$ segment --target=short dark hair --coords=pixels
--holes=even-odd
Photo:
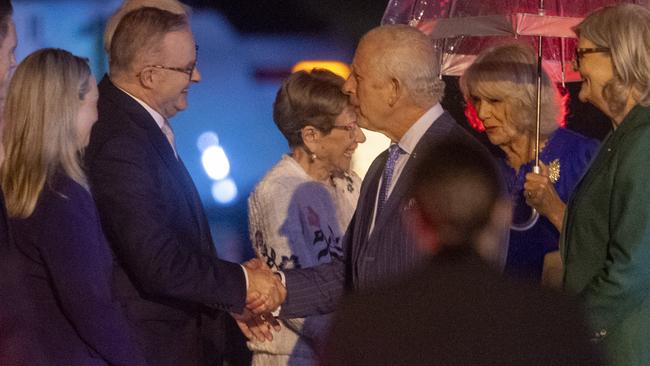
[[[13,14],[13,9],[12,5],[11,0],[0,0],[0,42],[3,42],[8,33],[9,25],[9,21]]]
[[[344,82],[343,78],[325,69],[314,69],[310,72],[304,71],[295,72],[285,79],[277,93],[274,104],[273,119],[279,129],[287,140],[290,147],[302,146],[303,143],[300,130],[306,126],[311,125],[326,134],[331,132],[336,118],[343,110],[348,103],[348,96],[342,92],[342,87]]]
[[[441,244],[446,245],[471,244],[477,234],[489,224],[495,204],[507,195],[504,184],[497,164],[486,149],[482,149],[480,145],[457,139],[451,139],[433,145],[425,154],[418,156],[418,161],[410,193],[426,221],[439,231]]]
[[[116,73],[134,71],[132,68],[138,60],[138,58],[145,54],[158,52],[162,44],[162,40],[167,33],[181,30],[185,28],[189,28],[189,23],[187,17],[182,14],[176,14],[156,8],[150,7],[143,7],[128,13],[123,17],[116,29],[112,39],[109,57],[109,65],[111,73]]]

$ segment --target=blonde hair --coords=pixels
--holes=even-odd
[[[0,172],[0,182],[5,193],[6,203],[9,216],[25,218],[32,214],[44,186],[57,170],[61,170],[72,179],[86,188],[87,183],[80,159],[80,147],[78,141],[76,121],[81,102],[90,89],[90,80],[91,72],[86,60],[60,49],[42,49],[31,54],[19,64],[10,83],[4,113],[4,130],[3,141],[6,151],[6,158]]]
[[[518,43],[511,43],[493,47],[481,52],[472,65],[464,72],[459,81],[461,90],[466,100],[473,103],[476,97],[500,100],[505,102],[514,125],[520,132],[531,134],[535,132],[537,97],[537,60],[535,52],[530,46]],[[548,136],[559,127],[559,123],[564,117],[563,102],[558,90],[546,72],[542,69],[542,83],[540,129],[541,135]]]
[[[118,25],[124,16],[131,11],[144,7],[152,7],[168,11],[175,14],[185,15],[189,16],[191,12],[190,7],[176,0],[125,0],[119,9],[111,16],[107,22],[103,38],[104,49],[108,55],[111,49],[111,44],[113,36]]]
[[[644,106],[650,106],[650,10],[640,5],[626,3],[605,7],[595,11],[585,18],[575,29],[576,34],[589,40],[599,47],[605,47],[609,48],[614,71],[614,78],[603,87],[603,97],[612,113],[616,115],[624,110],[630,90],[635,101]]]
[[[374,46],[373,61],[381,75],[387,79],[396,78],[403,84],[416,105],[422,108],[429,108],[443,98],[445,83],[439,78],[440,64],[439,55],[434,46],[432,40],[419,30],[407,25],[396,24],[394,25],[385,25],[374,28],[364,35],[359,43],[359,47],[369,43]]]

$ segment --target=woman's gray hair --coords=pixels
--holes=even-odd
[[[273,118],[278,128],[287,140],[288,144],[292,148],[304,145],[300,129],[311,125],[326,135],[332,131],[336,119],[348,104],[349,98],[342,90],[344,79],[330,71],[325,69],[314,69],[309,72],[304,70],[295,72],[285,79],[277,93],[273,108]]]
[[[429,108],[443,98],[445,84],[439,77],[440,61],[436,50],[431,39],[415,28],[405,25],[385,25],[373,29],[362,38],[361,42],[372,40],[384,48],[392,50],[388,52],[380,52],[374,61],[378,71],[387,78],[395,78],[401,82],[415,103],[422,108]]]
[[[511,43],[492,47],[480,53],[474,62],[464,73],[460,79],[460,88],[467,102],[473,102],[478,98],[504,101],[508,107],[509,114],[513,123],[520,132],[531,134],[535,133],[537,100],[537,58],[534,50],[529,46],[519,43]],[[558,90],[546,72],[542,69],[542,83],[540,129],[541,135],[547,136],[557,129],[560,121],[564,118],[563,102]]]
[[[644,106],[650,106],[650,10],[640,5],[624,3],[605,7],[595,11],[588,16],[574,29],[577,35],[587,39],[599,47],[609,47],[614,70],[614,78],[603,87],[603,98],[608,104],[610,111],[615,115],[619,114],[624,110],[627,100],[631,93],[634,100]]]

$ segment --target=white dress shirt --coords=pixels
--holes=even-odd
[[[402,137],[398,144],[402,151],[399,155],[396,161],[394,171],[388,186],[386,197],[387,202],[389,197],[405,166],[412,154],[417,144],[425,133],[444,112],[442,106],[437,103],[421,116],[407,131]],[[375,224],[377,205],[379,197],[380,189],[378,188],[373,212],[373,219],[371,222],[371,227],[369,233],[372,233]],[[378,183],[378,187],[382,186],[383,174]]]
[[[162,131],[162,128],[165,123],[165,117],[163,116],[151,107],[146,103],[140,99],[131,94],[127,91],[117,86],[118,88],[119,89],[128,95],[142,106],[151,116],[157,124]]]

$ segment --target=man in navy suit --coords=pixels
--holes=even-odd
[[[344,246],[346,253],[345,262],[336,262],[326,266],[284,272],[288,294],[279,315],[289,317],[333,311],[338,297],[343,289],[355,290],[373,287],[408,271],[421,261],[421,255],[417,252],[409,228],[401,224],[401,212],[409,209],[410,204],[406,192],[411,181],[418,158],[437,142],[455,138],[478,145],[474,138],[455,122],[439,103],[444,94],[444,83],[438,78],[439,64],[432,41],[415,28],[403,25],[391,25],[374,28],[362,38],[355,53],[351,74],[344,86],[359,114],[359,123],[362,127],[382,133],[391,139],[391,147],[376,158],[369,169],[362,185],[357,209],[345,235]]]
[[[88,174],[104,230],[115,253],[118,265],[115,277],[115,289],[149,364],[156,365],[200,365],[208,362],[201,343],[207,330],[221,332],[212,325],[224,311],[241,314],[257,293],[259,308],[271,310],[284,298],[284,287],[270,271],[251,265],[242,266],[218,259],[213,244],[208,223],[195,186],[175,148],[173,133],[168,119],[187,107],[187,96],[190,85],[200,81],[195,43],[186,17],[155,8],[141,8],[125,15],[118,26],[112,39],[110,53],[110,76],[105,76],[99,85],[98,122],[94,125],[86,154]]]
[[[444,93],[444,84],[439,78],[439,59],[430,39],[416,29],[405,25],[390,25],[373,28],[361,39],[354,56],[351,74],[343,87],[358,111],[360,127],[380,132],[390,138],[392,146],[375,159],[364,178],[356,211],[345,235],[343,244],[346,259],[311,268],[284,271],[287,290],[287,297],[281,308],[280,317],[287,318],[300,317],[333,312],[343,289],[354,290],[371,288],[411,270],[422,258],[415,247],[410,229],[401,223],[401,212],[409,209],[411,204],[406,191],[413,177],[414,169],[419,157],[425,155],[432,145],[451,138],[467,141],[482,150],[481,145],[443,110],[439,103]],[[248,335],[261,329],[252,325],[240,322],[240,328]]]

